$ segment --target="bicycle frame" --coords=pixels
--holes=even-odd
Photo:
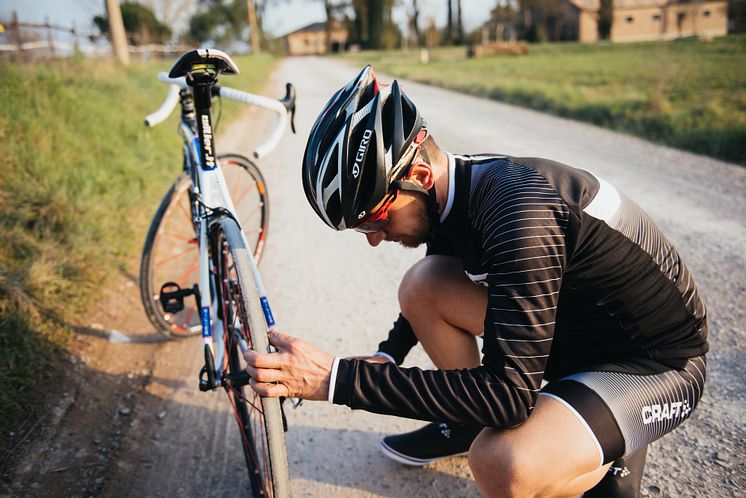
[[[209,103],[205,106],[205,98],[210,99],[210,86],[194,87],[198,113],[183,112],[179,128],[179,133],[184,143],[185,169],[192,179],[191,206],[193,221],[197,236],[199,252],[199,301],[203,348],[208,347],[214,359],[216,387],[220,385],[225,354],[223,340],[212,341],[214,337],[224,333],[224,325],[217,315],[213,317],[210,310],[216,306],[215,290],[217,285],[211,272],[208,236],[210,218],[216,213],[232,217],[238,223],[235,207],[229,193],[223,173],[216,159],[212,120]],[[268,329],[273,330],[276,324],[253,254],[248,250],[248,255]],[[240,334],[236,334],[242,353],[247,350],[248,346]],[[246,247],[250,247],[243,229],[239,224],[242,237]],[[182,103],[192,96],[182,94]]]

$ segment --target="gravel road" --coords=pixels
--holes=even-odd
[[[442,147],[457,153],[495,152],[523,156],[547,157],[592,171],[614,183],[649,212],[679,250],[693,272],[709,310],[711,348],[706,395],[688,423],[651,446],[642,492],[650,496],[742,496],[746,493],[745,436],[742,414],[746,411],[743,383],[746,245],[746,169],[661,146],[596,127],[405,81],[404,88],[421,110]],[[15,481],[2,494],[16,495],[197,496],[244,496],[245,479],[238,437],[223,395],[198,393],[195,380],[201,363],[198,340],[151,344],[152,333],[137,304],[136,286],[124,276],[108,300],[110,310],[94,312],[81,331],[78,364],[81,379],[56,407],[41,438],[26,446],[16,468]],[[333,91],[355,74],[356,69],[325,58],[292,58],[281,61],[264,93],[280,96],[286,80],[298,87],[297,135],[288,135],[282,148],[261,163],[270,193],[272,215],[267,252],[260,268],[281,330],[306,339],[340,356],[373,352],[397,315],[396,293],[400,277],[424,252],[387,244],[372,249],[357,233],[335,233],[324,226],[306,204],[300,181],[300,163],[310,125]],[[295,497],[464,497],[479,496],[464,457],[419,468],[406,468],[384,458],[377,447],[381,436],[420,427],[420,422],[370,414],[320,402],[308,402],[288,413],[287,443]],[[220,132],[218,150],[248,153],[259,140],[246,120]],[[118,330],[141,342],[135,344],[110,342],[102,328]],[[420,347],[409,356],[407,365],[431,366]],[[97,423],[91,418],[96,409],[107,417]],[[250,113],[256,126],[267,118]]]

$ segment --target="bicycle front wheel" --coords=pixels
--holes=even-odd
[[[194,298],[185,298],[183,310],[178,311],[165,311],[160,301],[160,292],[163,285],[170,282],[178,284],[180,288],[191,288],[198,280],[199,265],[198,256],[198,244],[192,219],[191,180],[187,175],[181,175],[175,181],[163,199],[151,223],[143,250],[140,271],[140,287],[142,301],[147,315],[156,330],[170,337],[185,337],[199,333],[201,329],[199,309]],[[269,209],[266,185],[259,169],[247,158],[237,155],[220,155],[218,160],[236,210],[236,214],[257,262],[262,256],[268,231]]]
[[[250,255],[235,221],[229,218],[222,218],[211,228],[211,247],[213,260],[215,264],[218,307],[217,313],[223,324],[223,341],[225,356],[221,371],[238,375],[246,367],[241,350],[248,348],[262,352],[269,352],[267,327],[249,259]],[[261,398],[249,387],[230,385],[226,389],[239,429],[253,497],[290,497],[288,466],[280,401],[276,398]]]

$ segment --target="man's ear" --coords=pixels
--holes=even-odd
[[[424,162],[419,161],[414,163],[410,168],[408,173],[405,179],[420,186],[426,190],[429,190],[434,185],[434,175],[431,166]]]

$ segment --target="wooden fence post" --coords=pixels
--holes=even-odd
[[[47,39],[48,47],[52,57],[54,58],[55,54],[55,49],[54,40],[51,27],[48,16],[45,19],[45,25],[47,33]]]
[[[73,45],[74,53],[80,52],[79,51],[80,47],[79,46],[79,40],[75,21],[73,21],[71,29],[71,33],[73,37]]]
[[[23,46],[22,38],[20,30],[20,24],[18,20],[18,16],[16,11],[12,11],[11,31],[15,39],[17,49],[14,53],[14,60],[17,62],[24,59]]]

